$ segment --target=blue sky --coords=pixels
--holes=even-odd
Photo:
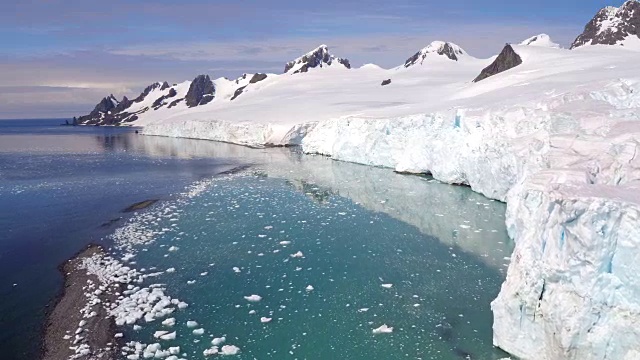
[[[126,0],[97,1],[89,0],[1,0],[6,3],[0,13],[0,118],[43,117],[65,117],[87,113],[105,95],[133,95],[153,81],[176,82],[191,79],[200,73],[233,78],[245,72],[282,72],[284,63],[325,42],[335,55],[348,58],[355,66],[372,62],[387,68],[395,66],[435,39],[455,42],[476,57],[491,57],[507,42],[516,42],[545,31],[557,42],[567,45],[578,35],[597,10],[607,5],[619,6],[622,2],[563,0],[512,1],[354,0],[327,1],[255,0],[215,1],[193,0],[154,1]]]

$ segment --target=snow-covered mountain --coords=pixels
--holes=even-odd
[[[572,49],[587,45],[619,45],[636,50],[640,50],[640,3],[636,0],[628,0],[623,5],[618,8],[610,6],[601,9],[585,27],[584,32],[576,38],[571,47]]]
[[[426,47],[422,49],[405,61],[404,67],[408,67],[424,63],[430,57],[444,57],[450,60],[457,61],[467,53],[462,48],[455,44],[448,42],[438,41],[434,41]]]
[[[494,344],[522,359],[561,360],[640,359],[640,248],[640,71],[640,52],[627,50],[636,21],[636,1],[628,2],[614,11],[611,7],[599,12],[587,28],[575,50],[557,48],[548,37],[538,35],[518,44],[507,44],[498,55],[489,59],[477,59],[450,43],[433,43],[399,66],[387,70],[370,64],[352,70],[346,61],[333,57],[324,45],[286,65],[284,74],[245,74],[235,80],[201,78],[172,86],[157,83],[138,101],[118,101],[112,96],[102,99],[89,118],[101,120],[118,116],[144,128],[143,134],[208,139],[252,146],[300,145],[305,152],[327,155],[333,159],[391,168],[400,172],[428,173],[442,182],[467,185],[488,197],[507,202],[507,227],[516,244],[506,280],[492,307],[494,314]],[[625,34],[624,46],[581,46],[587,44],[602,44],[606,36],[587,36],[592,22],[602,34]]]
[[[560,47],[560,45],[552,41],[549,35],[545,34],[540,34],[535,36],[534,36],[527,39],[521,42],[520,45],[537,46],[545,47],[558,48]]]
[[[289,74],[294,74],[307,72],[309,69],[316,68],[320,68],[332,66],[340,66],[348,69],[352,68],[348,59],[338,58],[330,54],[328,47],[323,44],[304,55],[286,64],[284,69],[284,73]]]

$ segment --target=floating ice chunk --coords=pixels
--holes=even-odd
[[[177,305],[177,306],[179,309],[183,309],[188,307],[188,304],[184,302],[179,302]]]
[[[256,311],[255,310],[251,310],[250,309],[249,314],[254,315],[252,314],[256,314]]]
[[[296,252],[296,253],[289,255],[293,258],[303,258],[304,256],[304,254],[300,251]]]
[[[168,250],[168,251],[173,252],[177,251],[179,248],[175,246],[171,246]]]
[[[240,352],[240,348],[236,346],[232,345],[224,345],[221,349],[220,353],[223,355],[235,355],[239,353]]]
[[[291,243],[291,241],[280,241],[280,243],[278,244],[283,245],[290,245]]]
[[[199,325],[198,324],[196,321],[190,321],[192,320],[188,321],[187,322],[186,324],[188,328],[194,328]]]
[[[172,355],[176,355],[180,353],[180,347],[178,346],[174,347],[169,347],[169,349],[168,349],[170,354]]]
[[[241,271],[238,267],[234,267],[232,268],[235,273],[240,273]]]
[[[383,334],[392,333],[393,331],[393,327],[390,327],[385,324],[383,324],[383,325],[377,328],[372,330],[373,334]]]
[[[310,292],[314,290],[314,287],[311,285],[309,285],[304,289],[308,292]]]
[[[196,329],[191,332],[195,335],[203,335],[205,331],[203,328],[198,328],[200,329]]]
[[[174,340],[176,337],[176,333],[175,331],[161,336],[159,338],[162,340]]]
[[[177,270],[176,269],[172,267],[173,268],[169,268],[164,272],[169,273],[173,273]]]
[[[200,276],[205,276],[209,273],[207,272],[204,272],[200,273]]]
[[[226,341],[226,338],[224,337],[220,337],[218,338],[214,338],[211,343],[215,346],[218,346],[222,344]]]
[[[370,309],[368,308],[362,308],[357,311],[359,312],[366,312]]]
[[[393,287],[393,284],[382,284],[381,286],[384,288],[388,289]]]
[[[170,327],[175,325],[175,318],[169,318],[163,321],[162,320],[162,325]]]
[[[156,331],[153,336],[156,338],[160,338],[162,336],[168,334],[166,333],[170,333],[167,331]],[[154,351],[155,353],[155,350]]]
[[[203,351],[203,355],[206,357],[215,355],[219,353],[218,347],[217,346],[213,346],[212,348],[207,349]]]
[[[253,294],[255,295],[246,296],[244,297],[247,301],[252,302],[258,302],[263,299],[262,298],[261,296],[257,295]]]
[[[272,321],[272,318],[262,317],[260,319],[261,323],[267,323]]]

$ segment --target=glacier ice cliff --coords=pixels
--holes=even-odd
[[[333,159],[394,168],[398,171],[430,174],[442,182],[464,184],[487,196],[508,202],[507,224],[510,235],[516,243],[506,280],[497,299],[492,304],[494,315],[494,344],[520,358],[543,360],[568,359],[640,359],[640,250],[640,118],[636,110],[640,86],[633,81],[619,80],[608,83],[597,90],[566,93],[546,103],[534,102],[498,109],[455,109],[445,112],[388,119],[350,117],[318,123],[302,141],[304,152],[330,155]]]

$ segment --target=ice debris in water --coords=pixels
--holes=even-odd
[[[261,317],[260,321],[263,323],[267,323],[272,321],[272,318],[262,317]]]
[[[252,302],[258,302],[262,300],[262,297],[254,294],[255,295],[246,296],[244,297],[247,301]]]
[[[393,284],[382,284],[381,286],[384,288],[388,289],[393,287]]]
[[[393,331],[393,327],[390,327],[385,324],[384,324],[377,328],[372,330],[373,334],[385,334],[392,333]]]
[[[223,355],[235,355],[239,353],[240,352],[240,348],[236,346],[232,345],[223,345],[220,352]]]
[[[293,258],[300,258],[304,257],[304,254],[300,251],[296,252],[296,253],[289,255]]]
[[[194,328],[198,326],[198,323],[195,321],[190,321],[192,320],[188,321],[187,322],[186,324],[188,328]]]
[[[310,292],[314,290],[314,287],[311,285],[309,285],[304,289],[308,292]]]

